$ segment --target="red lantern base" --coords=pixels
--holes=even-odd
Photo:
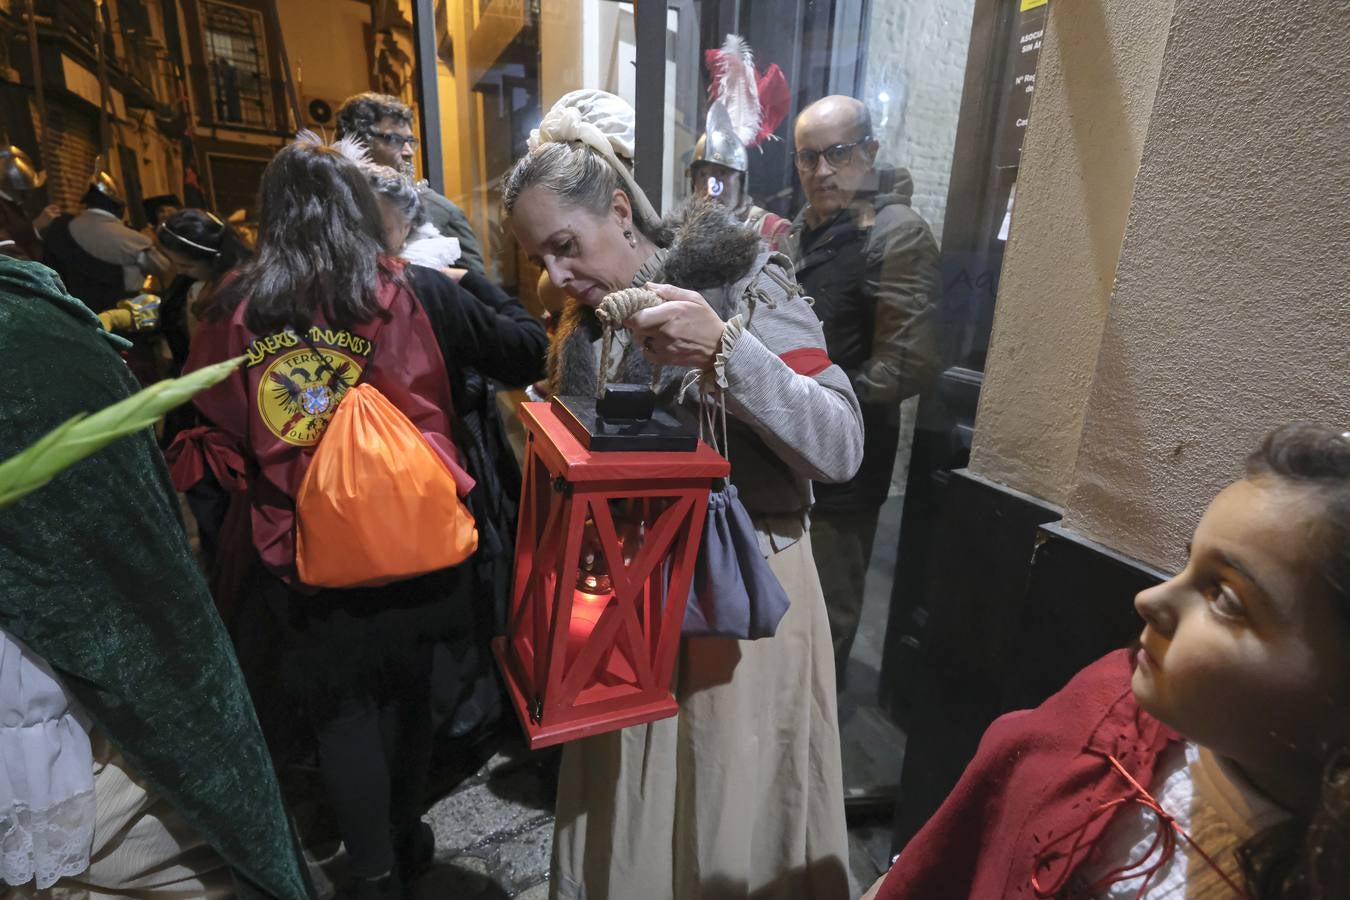
[[[640,705],[624,703],[622,711],[616,712],[596,703],[595,713],[556,724],[546,725],[539,722],[523,691],[512,664],[506,637],[498,637],[492,640],[492,648],[502,673],[530,749],[535,750],[621,728],[675,716],[678,711],[678,703],[668,693],[662,698]]]

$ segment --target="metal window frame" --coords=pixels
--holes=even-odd
[[[663,162],[666,81],[666,54],[668,4],[663,0],[659,3],[649,0],[635,0],[636,77],[634,178],[656,210],[663,210]]]
[[[635,0],[636,74],[635,179],[657,210],[663,207],[663,159],[666,75],[667,3],[650,0]],[[435,0],[414,0],[413,25],[421,131],[423,175],[434,190],[444,194],[443,152],[439,114],[439,94]],[[207,2],[227,2],[223,0],[203,0]]]
[[[445,186],[441,124],[440,117],[439,86],[435,0],[414,0],[413,9],[414,52],[422,157],[423,174],[433,191],[445,195]]]
[[[211,113],[213,123],[227,127],[238,127],[266,130],[276,122],[276,112],[273,107],[274,99],[271,95],[272,78],[270,73],[268,20],[264,11],[256,8],[232,3],[227,0],[200,0],[199,9],[202,46]],[[258,64],[260,119],[257,123],[245,121],[236,122],[216,121],[215,110],[218,99],[216,86],[211,71],[211,65],[217,58],[209,38],[210,6],[227,7],[240,13],[251,22],[256,48],[255,54]]]

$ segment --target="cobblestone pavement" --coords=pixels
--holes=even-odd
[[[433,869],[418,882],[414,895],[419,900],[450,898],[466,900],[496,900],[500,898],[524,898],[530,900],[547,897],[547,883],[553,826],[553,801],[556,788],[556,751],[531,754],[521,745],[498,752],[481,769],[432,806],[423,819],[432,826],[437,844]]]
[[[557,751],[530,754],[518,740],[514,746],[496,754],[475,774],[449,791],[423,818],[432,825],[436,839],[435,868],[416,885],[416,900],[520,898],[542,900],[548,896],[548,872],[552,837]],[[906,736],[876,707],[876,693],[899,527],[900,497],[894,496],[885,504],[869,577],[862,622],[850,662],[848,688],[839,696],[847,797],[879,791],[893,796],[903,757]],[[852,820],[849,835],[850,872],[855,898],[889,866],[891,833],[889,813],[882,812],[869,819]],[[897,467],[897,482],[903,487],[904,465]]]
[[[433,806],[423,818],[432,826],[436,840],[435,866],[415,885],[415,900],[498,900],[504,898],[543,900],[548,896],[548,874],[553,825],[555,755],[531,755],[521,747],[502,751]],[[850,865],[855,897],[871,884],[888,863],[890,831],[888,822],[858,823],[849,829]]]

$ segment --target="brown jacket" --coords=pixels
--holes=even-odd
[[[819,512],[841,512],[878,507],[887,497],[899,437],[899,402],[916,394],[937,371],[936,299],[939,291],[938,247],[926,222],[909,206],[913,182],[906,171],[879,170],[876,189],[859,193],[850,206],[816,228],[807,228],[804,209],[797,217],[785,241],[786,249],[796,262],[796,277],[804,293],[814,299],[814,310],[821,321],[830,358],[846,372],[861,405],[866,436],[863,461],[855,477],[846,484],[817,485],[816,499]]]
[[[927,222],[909,206],[914,184],[907,170],[878,170],[878,188],[858,194],[851,206],[814,230],[807,227],[804,210],[798,214],[786,238],[784,251],[796,261],[796,276],[805,293],[814,299],[816,312],[822,321],[831,358],[848,373],[861,404],[896,404],[915,393],[936,368],[935,304],[939,289],[939,249]]]

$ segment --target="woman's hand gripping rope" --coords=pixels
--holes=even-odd
[[[707,369],[713,365],[726,327],[725,323],[699,293],[666,284],[648,283],[642,291],[659,299],[659,304],[645,304],[629,313],[625,323],[639,341],[648,359],[655,364]]]
[[[598,397],[603,395],[609,365],[613,330],[621,325],[628,327],[654,367],[652,387],[659,386],[662,365],[677,365],[695,370],[688,373],[679,394],[681,399],[694,383],[699,384],[699,437],[713,440],[714,448],[726,455],[726,416],[723,392],[711,383],[709,374],[723,340],[726,324],[699,293],[666,284],[649,283],[643,288],[631,288],[609,294],[596,311],[604,329]]]

